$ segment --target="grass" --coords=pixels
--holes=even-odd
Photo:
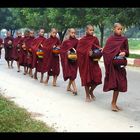
[[[140,59],[140,54],[129,54],[129,58],[133,58]]]
[[[136,40],[130,39],[128,41],[129,45],[129,49],[136,50],[140,50],[140,40]]]
[[[36,120],[32,118],[31,119],[31,114],[26,111],[25,109],[21,108],[20,108],[14,104],[14,102],[8,100],[2,96],[0,94],[0,132],[54,132],[54,129],[50,127],[49,127],[44,123],[40,121]]]

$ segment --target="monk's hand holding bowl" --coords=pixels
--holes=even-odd
[[[92,56],[93,55],[93,51],[91,49],[89,52],[89,56]]]
[[[0,49],[4,48],[3,47],[2,43],[0,46]]]
[[[99,49],[102,53],[103,49],[103,48],[99,48]]]
[[[125,52],[120,52],[119,55],[120,56],[124,57],[126,54]]]
[[[60,49],[60,47],[58,45],[56,48]]]
[[[11,45],[12,43],[11,39],[10,41],[9,39],[8,44]]]
[[[43,45],[41,44],[40,45],[43,49]]]

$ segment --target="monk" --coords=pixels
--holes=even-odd
[[[49,80],[49,76],[52,75],[53,77],[53,81],[52,85],[55,86],[56,86],[57,77],[59,76],[60,70],[59,58],[59,54],[54,54],[52,53],[53,47],[58,48],[60,49],[60,45],[61,43],[59,39],[58,39],[56,35],[57,35],[57,30],[54,28],[52,28],[50,33],[50,37],[47,39],[45,44],[46,46],[47,51],[46,55],[47,59],[47,73],[48,71],[47,76],[47,78],[45,82],[45,84],[47,84]]]
[[[114,30],[113,28],[114,34],[109,37],[106,42],[105,46],[103,50],[103,54],[105,69],[105,73],[104,84],[103,91],[105,92],[109,92],[107,91],[113,90],[113,96],[111,104],[112,111],[117,111],[117,113],[120,109],[117,105],[117,99],[120,91],[121,92],[126,92],[127,90],[127,83],[126,72],[125,67],[114,67],[113,63],[112,62],[113,58],[118,55],[124,57],[124,56],[127,57],[129,56],[128,41],[128,39],[122,35],[123,28],[121,24],[119,23],[115,23],[114,26]]]
[[[46,44],[45,46],[46,38],[44,36],[45,31],[44,29],[40,29],[39,31],[39,35],[34,41],[32,45],[33,53],[33,68],[35,68],[34,79],[38,79],[37,76],[37,72],[40,72],[41,74],[41,75],[40,83],[44,83],[43,82],[44,73],[47,72],[47,67],[46,69],[47,61],[45,53],[46,55]],[[43,58],[40,58],[37,54],[38,51],[42,51],[43,53]]]
[[[93,36],[94,29],[92,25],[87,25],[86,28],[86,35],[82,38],[80,39],[77,47],[78,63],[79,69],[81,80],[82,86],[86,87],[85,88],[86,96],[86,102],[92,102],[90,101],[95,100],[95,95],[94,97],[93,91],[96,87],[98,85],[102,83],[101,79],[102,77],[101,70],[99,66],[98,61],[93,61],[93,59],[91,59],[92,53],[91,49],[97,48],[96,47],[97,45],[99,49],[100,48],[98,38],[95,36]]]
[[[13,42],[14,38],[11,36],[11,32],[9,31],[7,31],[7,36],[4,40],[4,44],[5,54],[5,60],[7,61],[8,67],[9,69],[11,65],[11,68],[13,68],[13,62],[14,58],[13,53]],[[11,64],[10,66],[10,62],[11,60]]]
[[[16,72],[20,72],[19,58],[20,58],[21,53],[20,49],[21,50],[22,36],[22,35],[20,31],[17,31],[16,34],[16,38],[14,38],[13,46],[15,47],[13,48],[14,54],[14,60],[17,61],[17,65],[18,71]]]
[[[61,47],[61,51],[60,55],[61,57],[61,61],[63,73],[64,82],[65,81],[69,79],[69,82],[67,87],[67,91],[69,91],[73,93],[73,95],[77,95],[77,89],[76,85],[75,80],[77,76],[77,69],[78,67],[77,60],[76,60],[72,62],[68,59],[68,52],[75,51],[76,54],[76,51],[78,43],[78,39],[76,39],[76,32],[74,28],[70,28],[68,31],[69,38],[62,43]],[[71,86],[72,84],[73,89],[72,91]]]
[[[28,55],[29,43],[30,39],[29,41],[30,37],[29,39],[30,35],[30,31],[28,30],[27,29],[24,33],[24,37],[22,39],[21,52],[21,56],[19,60],[19,64],[24,67],[24,73],[22,74],[26,75],[27,73],[27,59]]]
[[[1,58],[1,51],[3,47],[3,39],[0,38],[0,60]]]
[[[27,73],[30,73],[29,74],[29,76],[33,78],[32,70],[33,68],[32,64],[33,62],[33,58],[32,45],[35,38],[34,34],[34,30],[32,30],[31,29],[29,38],[28,43],[28,48],[27,52],[28,50],[27,58]],[[28,72],[28,69],[30,71]]]

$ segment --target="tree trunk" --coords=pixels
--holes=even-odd
[[[61,43],[62,42],[66,33],[67,29],[65,29],[64,32],[60,31],[61,32],[58,32],[60,39]]]
[[[103,47],[103,43],[104,35],[104,25],[99,25],[100,33],[101,31],[101,36],[100,41],[101,47]]]
[[[14,36],[15,30],[16,29],[11,29],[11,35]]]

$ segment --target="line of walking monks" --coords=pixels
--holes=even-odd
[[[124,56],[129,56],[128,42],[127,38],[122,35],[123,26],[119,23],[114,23],[114,34],[107,39],[105,47],[103,48],[100,47],[98,38],[93,35],[94,29],[92,25],[86,25],[86,35],[80,39],[81,40],[76,39],[76,33],[75,29],[71,28],[68,31],[68,37],[62,43],[57,37],[57,30],[54,28],[51,29],[50,36],[47,40],[44,36],[44,32],[45,33],[44,29],[40,29],[39,33],[37,38],[34,37],[34,31],[25,31],[24,37],[22,37],[20,32],[17,32],[17,37],[15,38],[12,37],[10,32],[7,32],[7,36],[4,40],[5,58],[7,62],[9,68],[13,68],[13,60],[17,61],[18,72],[20,72],[20,66],[24,66],[24,75],[28,74],[35,79],[38,79],[37,74],[39,72],[41,73],[41,77],[40,82],[47,84],[50,76],[53,76],[53,86],[56,86],[57,77],[59,76],[60,72],[60,60],[61,62],[64,81],[70,79],[67,87],[67,91],[73,92],[73,95],[77,95],[77,89],[76,85],[75,80],[77,76],[77,71],[79,67],[79,71],[81,80],[81,85],[85,87],[86,97],[86,101],[89,102],[96,99],[93,92],[97,85],[102,84],[102,76],[101,69],[97,61],[93,61],[92,57],[92,49],[97,48],[102,52],[104,60],[105,70],[105,74],[103,90],[105,92],[113,90],[113,96],[111,104],[112,111],[117,111],[121,110],[116,104],[119,92],[127,92],[127,83],[126,72],[125,67],[121,68],[115,68],[112,63],[113,58],[117,55]],[[73,60],[67,58],[73,55],[71,54],[76,54]],[[43,82],[43,78],[45,73],[47,73],[47,78]],[[0,38],[0,47],[3,41]],[[35,69],[34,75],[33,73],[33,69]]]

